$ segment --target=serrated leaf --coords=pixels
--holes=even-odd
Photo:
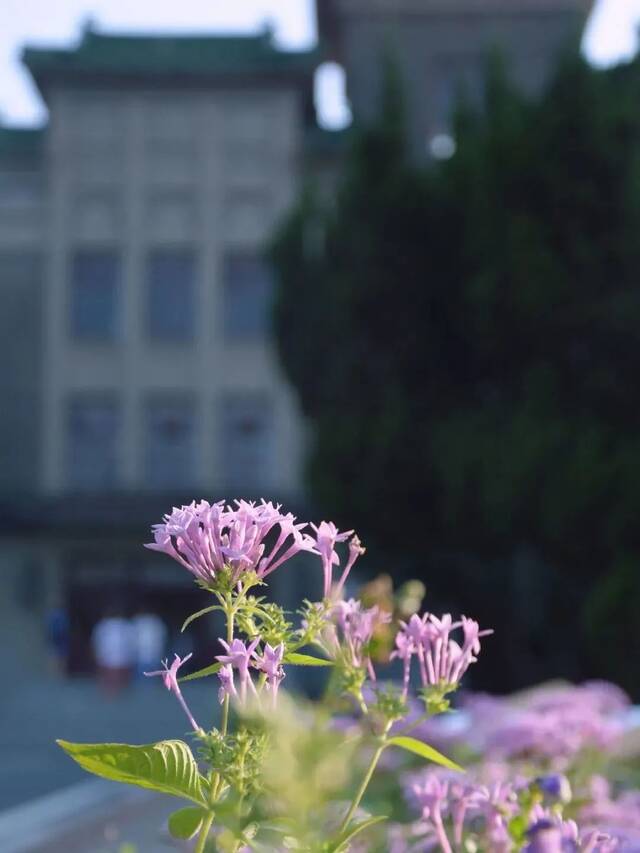
[[[216,663],[178,679],[180,683],[216,674],[222,668],[222,663],[218,662]]]
[[[465,772],[464,769],[429,745],[417,739],[407,736],[397,736],[389,739],[387,744],[397,746],[415,754],[431,762],[455,771],[461,772]]]
[[[334,666],[333,661],[315,657],[310,655],[293,652],[285,654],[282,662],[293,665],[308,666]]]
[[[387,816],[373,816],[365,819],[347,828],[336,840],[331,848],[331,853],[336,853],[341,850],[358,834],[370,827],[383,821],[387,820]]]
[[[207,813],[202,809],[194,807],[186,807],[171,814],[168,820],[168,826],[170,834],[177,839],[188,840],[194,837],[200,828]]]
[[[199,805],[207,805],[201,789],[201,779],[196,762],[188,745],[180,740],[169,740],[147,745],[137,746],[116,743],[94,744],[80,744],[57,740],[62,749],[84,769],[100,777],[188,799]]]
[[[194,621],[198,618],[211,612],[218,610],[224,610],[220,605],[212,605],[194,613],[189,616],[184,622],[181,628],[181,633]]]

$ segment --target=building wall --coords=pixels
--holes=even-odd
[[[30,492],[35,488],[38,477],[39,454],[38,450],[39,438],[38,423],[40,410],[41,336],[42,232],[44,183],[42,173],[35,163],[28,160],[0,157],[0,298],[2,306],[0,313],[0,352],[2,363],[0,374],[0,394],[2,412],[0,427],[0,493]]]
[[[117,485],[126,490],[144,490],[145,402],[151,394],[188,393],[194,404],[198,467],[192,487],[213,492],[225,486],[220,473],[225,451],[222,426],[225,392],[262,393],[273,414],[272,491],[283,495],[300,491],[301,431],[296,405],[280,373],[271,340],[230,340],[223,329],[222,276],[226,251],[257,253],[294,197],[298,178],[302,110],[294,91],[245,88],[213,91],[85,90],[58,88],[50,93],[50,123],[47,152],[49,179],[45,305],[45,335],[42,432],[43,462],[41,488],[50,495],[67,490],[65,451],[68,403],[73,394],[98,390],[112,393],[120,401],[122,416]],[[99,247],[116,250],[122,258],[121,325],[116,342],[75,341],[69,332],[70,265],[75,251]],[[192,341],[161,343],[151,341],[146,333],[145,268],[148,251],[166,247],[186,248],[196,259],[196,325]]]

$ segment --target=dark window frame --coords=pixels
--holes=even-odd
[[[147,340],[155,344],[182,345],[192,343],[196,339],[200,260],[196,247],[180,245],[151,247],[146,252],[144,266],[144,323]],[[179,282],[173,295],[169,292],[179,277],[179,269],[174,269],[173,276],[164,280],[152,277],[153,264],[160,259],[174,261],[188,261],[190,275],[185,286],[184,280]],[[164,301],[173,306],[168,314],[158,311],[158,305]],[[162,291],[163,287],[167,288],[168,293],[154,293],[154,288]],[[187,305],[185,313],[181,317],[180,312]],[[172,296],[174,301],[167,299]]]
[[[68,393],[65,402],[65,481],[69,491],[87,493],[107,493],[117,490],[121,484],[121,460],[124,425],[124,405],[120,394],[116,391],[99,391],[89,390]],[[87,404],[112,410],[110,414],[114,428],[109,438],[108,457],[102,457],[102,465],[90,463],[77,467],[81,460],[77,454],[80,443],[75,433],[74,420],[82,416],[80,407]],[[92,480],[83,475],[88,469],[96,473],[101,470],[103,475]],[[100,461],[99,453],[94,453],[95,461]],[[93,449],[98,450],[100,444],[96,442]]]
[[[269,264],[263,253],[249,250],[229,250],[224,252],[222,260],[222,286],[221,291],[222,309],[221,313],[223,338],[228,342],[249,343],[264,342],[269,340],[272,334],[272,318],[274,295],[274,276]]]
[[[69,334],[72,340],[81,343],[95,343],[111,344],[119,341],[123,270],[122,252],[118,248],[110,246],[84,247],[73,250],[70,255],[68,273],[68,320]],[[111,270],[104,268],[100,271],[96,265],[93,275],[87,266],[82,273],[82,264],[108,260],[111,264]],[[103,281],[95,281],[98,275],[103,275]],[[102,322],[95,322],[100,315]]]
[[[152,491],[189,489],[197,485],[198,467],[198,436],[200,412],[200,406],[195,392],[188,390],[168,389],[149,392],[143,397],[141,422],[142,432],[142,464],[144,489]],[[190,420],[189,446],[181,451],[190,457],[187,465],[186,476],[170,476],[155,478],[153,473],[160,470],[155,459],[156,452],[163,458],[167,458],[168,450],[153,442],[152,435],[154,416],[157,417],[162,407],[188,412]],[[180,469],[185,467],[181,462]]]

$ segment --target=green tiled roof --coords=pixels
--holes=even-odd
[[[31,163],[38,162],[42,152],[44,133],[44,128],[6,127],[0,125],[0,158],[4,161]]]
[[[276,48],[268,31],[257,35],[241,36],[209,35],[110,35],[98,33],[88,29],[75,49],[47,49],[28,47],[23,51],[23,61],[36,79],[52,75],[147,75],[196,76],[218,74],[254,74],[310,73],[317,62],[314,51],[295,52],[283,51]]]

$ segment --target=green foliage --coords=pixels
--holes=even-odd
[[[354,774],[358,743],[358,739],[348,739],[332,727],[326,710],[307,703],[293,702],[284,695],[276,713],[265,717],[264,724],[269,734],[269,746],[263,766],[262,781],[264,796],[257,805],[258,812],[264,808],[271,821],[283,822],[284,834],[297,839],[301,849],[320,849],[327,836],[327,824],[332,804],[350,788]]]
[[[261,786],[260,778],[268,744],[267,733],[261,728],[253,730],[244,725],[233,733],[224,735],[216,729],[203,737],[200,754],[207,763],[232,789],[238,798],[253,795],[259,791]]]
[[[290,652],[285,655],[284,662],[291,665],[321,667],[333,666],[333,662],[328,660],[315,657],[307,654],[303,654],[295,652]]]
[[[496,688],[554,674],[534,667],[536,655],[553,662],[552,648],[563,647],[563,670],[577,677],[595,666],[585,658],[585,633],[568,627],[567,610],[584,610],[586,598],[624,554],[640,561],[637,510],[640,500],[640,408],[635,382],[640,360],[640,301],[637,295],[640,217],[640,60],[616,70],[593,70],[579,56],[567,56],[538,99],[526,99],[513,90],[499,61],[489,67],[482,110],[460,109],[455,121],[456,154],[442,165],[409,161],[403,148],[401,113],[387,100],[377,124],[356,130],[345,170],[330,206],[308,189],[274,241],[272,255],[281,281],[275,317],[279,349],[285,369],[315,430],[308,471],[316,501],[359,530],[373,551],[411,574],[448,560],[447,571],[432,571],[434,596],[459,597],[511,641],[493,656]],[[544,602],[545,620],[510,620],[514,610],[530,611],[530,586]],[[611,671],[617,656],[611,653],[601,664],[601,674],[621,677],[628,688],[640,688],[635,674]],[[524,549],[542,566],[523,578],[514,561]],[[610,625],[621,625],[622,600],[611,597]],[[389,523],[389,507],[403,522],[400,543],[397,526]],[[473,558],[476,571],[464,569]]]
[[[375,816],[367,818],[352,825],[340,835],[334,844],[329,847],[328,853],[340,853],[349,849],[350,842],[358,835],[375,825],[388,819],[384,816]]]
[[[219,605],[213,605],[202,609],[188,616],[185,620],[181,628],[181,632],[184,632],[185,630],[192,622],[201,617],[215,611],[223,611],[223,607]]]
[[[292,623],[287,619],[284,609],[274,602],[267,602],[260,598],[247,596],[247,605],[237,614],[237,625],[248,638],[253,638],[259,635],[264,642],[268,643],[274,647],[282,643],[288,644],[293,641]]]
[[[327,611],[325,605],[319,602],[312,602],[305,600],[302,608],[297,612],[301,618],[302,627],[297,631],[297,647],[299,648],[312,643],[321,635],[326,626],[327,620]]]
[[[178,679],[180,683],[198,679],[216,674],[221,668],[222,664],[218,662],[208,666],[182,677]]]
[[[125,783],[190,800],[200,805],[207,805],[202,790],[202,782],[196,762],[188,745],[178,740],[169,740],[142,746],[109,743],[101,744],[80,744],[57,740],[58,745],[85,770],[102,778]]]
[[[207,813],[202,809],[191,807],[185,807],[171,814],[168,820],[168,826],[170,833],[174,838],[186,840],[193,838],[198,831]]]
[[[424,742],[408,736],[395,736],[388,739],[388,745],[396,746],[419,756],[431,762],[446,768],[463,773],[463,768]]]
[[[371,711],[379,716],[386,722],[394,722],[406,716],[409,710],[406,702],[402,697],[398,690],[391,687],[386,688],[378,687],[375,692],[375,702],[371,707]]]
[[[433,715],[445,713],[450,709],[450,700],[446,697],[457,689],[457,685],[449,685],[445,682],[437,686],[433,685],[427,685],[419,690],[419,694],[424,703],[425,710],[429,715]]]

